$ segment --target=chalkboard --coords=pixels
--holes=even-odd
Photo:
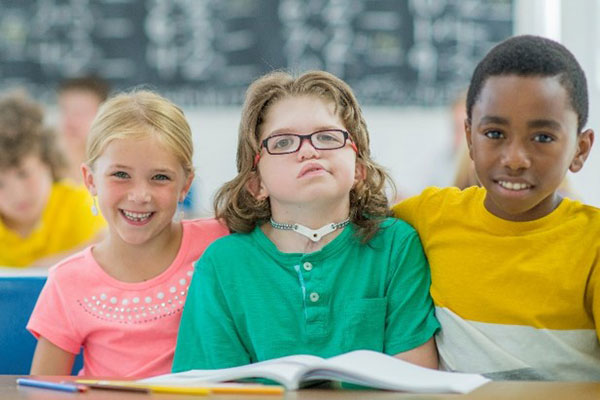
[[[245,89],[252,80],[269,70],[280,69],[300,72],[310,69],[325,69],[345,79],[354,89],[363,105],[446,105],[453,95],[465,87],[476,63],[494,44],[513,33],[513,0],[0,0],[0,89],[22,85],[42,99],[51,99],[58,82],[66,77],[95,73],[105,77],[119,90],[144,85],[156,89],[182,105],[225,105],[241,103]]]

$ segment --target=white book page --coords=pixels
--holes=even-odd
[[[412,364],[381,353],[365,350],[359,350],[327,359],[322,363],[323,367],[319,369],[315,369],[305,375],[305,379],[331,379],[383,389],[405,391],[421,393],[446,393],[451,392],[466,393],[490,381],[481,375],[456,373],[429,369]]]
[[[294,355],[247,365],[231,368],[211,370],[192,370],[178,373],[161,375],[155,377],[139,380],[140,383],[170,385],[198,385],[208,382],[218,382],[249,378],[266,378],[280,383],[290,390],[294,390],[298,388],[299,384],[299,379],[306,371],[310,366],[323,364],[324,360],[319,357],[307,355]]]

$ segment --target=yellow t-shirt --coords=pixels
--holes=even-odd
[[[393,209],[395,215],[413,225],[419,234],[430,265],[432,281],[431,293],[442,328],[437,340],[442,367],[459,371],[485,373],[497,378],[558,379],[575,380],[600,379],[600,285],[598,281],[600,264],[600,209],[564,198],[559,206],[549,214],[537,220],[521,222],[508,221],[494,216],[484,207],[485,189],[473,187],[464,190],[429,188],[419,195],[397,204]]]
[[[39,224],[31,234],[24,238],[8,228],[0,221],[0,266],[24,267],[41,258],[64,252],[85,244],[94,238],[106,225],[103,216],[93,216],[90,209],[92,202],[92,198],[85,188],[65,182],[58,182],[53,184],[47,204]]]

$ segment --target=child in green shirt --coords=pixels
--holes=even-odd
[[[430,279],[428,267],[417,233],[404,222],[387,218],[389,212],[385,189],[388,176],[370,157],[368,132],[358,104],[349,86],[329,73],[316,71],[304,74],[297,78],[281,72],[266,75],[252,84],[247,93],[241,121],[237,157],[238,175],[219,190],[215,202],[216,215],[235,233],[212,244],[197,263],[181,322],[173,370],[226,368],[299,353],[328,357],[359,349],[380,351],[428,367],[437,368],[437,355],[432,337],[438,328],[429,294]]]

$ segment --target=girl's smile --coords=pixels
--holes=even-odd
[[[100,209],[107,220],[113,236],[128,244],[137,245],[147,245],[163,237],[169,237],[173,223],[172,218],[175,213],[178,200],[184,197],[192,178],[186,176],[179,160],[156,138],[151,135],[141,139],[115,139],[108,144],[100,157],[96,160],[93,173],[88,174],[93,190],[97,191]]]
[[[124,210],[120,210],[122,214],[127,222],[133,225],[144,225],[149,222],[151,218],[154,214],[154,212],[136,212]]]

